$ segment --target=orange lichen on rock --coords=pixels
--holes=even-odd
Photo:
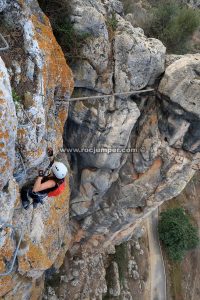
[[[66,63],[64,55],[61,48],[58,44],[52,32],[49,20],[44,14],[42,23],[36,15],[32,15],[31,19],[35,29],[35,35],[34,37],[37,41],[40,49],[44,51],[46,63],[44,64],[43,71],[44,87],[44,91],[47,91],[47,89],[51,89],[57,87],[59,91],[57,91],[62,97],[67,91],[70,95],[73,91],[74,83],[73,78],[71,70]]]
[[[43,150],[39,148],[40,149],[33,150],[35,151],[31,150],[33,151],[29,150],[31,151],[26,151],[28,157],[36,158],[41,156],[43,152]]]
[[[157,125],[158,121],[158,119],[157,114],[152,114],[149,119],[150,125],[153,126]]]
[[[15,154],[15,143],[17,137],[17,143],[21,148],[19,149],[21,157],[19,167],[23,160],[28,171],[42,162],[46,153],[47,144],[53,143],[55,147],[55,154],[62,145],[63,128],[68,114],[68,104],[61,101],[69,98],[74,88],[73,75],[66,62],[64,55],[53,34],[49,20],[40,10],[37,2],[31,2],[18,0],[20,30],[22,31],[23,40],[20,35],[20,45],[24,54],[22,62],[16,55],[16,61],[19,65],[21,74],[16,90],[21,98],[20,106],[16,105],[17,109],[18,123],[15,115],[15,107],[6,67],[0,58],[0,82],[2,82],[2,88],[0,87],[0,99],[2,126],[0,133],[0,172],[0,186],[4,187],[6,183],[10,181],[13,173]],[[8,299],[21,299],[27,285],[29,289],[33,278],[39,278],[43,272],[52,266],[56,262],[60,265],[69,246],[70,237],[68,236],[66,228],[69,221],[69,182],[67,181],[66,189],[62,195],[47,200],[44,206],[32,209],[27,213],[20,208],[21,203],[15,190],[10,206],[12,210],[16,208],[13,216],[9,216],[9,222],[23,226],[23,240],[20,247],[15,268],[19,267],[13,276],[0,279],[0,298],[9,292]],[[8,238],[0,251],[0,272],[6,272],[6,262],[11,260],[16,246],[16,241]],[[34,299],[38,298],[34,292],[29,298]],[[14,289],[18,285],[18,294],[14,295]],[[4,196],[7,201],[7,189]],[[40,223],[37,229],[37,219]],[[30,65],[28,58],[32,58]],[[15,68],[8,63],[8,67]],[[54,103],[58,99],[59,105]],[[41,287],[37,289],[39,295]],[[13,78],[15,73],[13,70]]]
[[[44,233],[41,238],[41,243],[34,243],[28,235],[25,238],[26,242],[29,246],[29,247],[25,255],[19,257],[19,271],[23,274],[30,271],[34,270],[45,270],[51,267],[55,261],[58,255],[60,255],[62,251],[64,251],[63,256],[67,249],[62,249],[62,244],[65,243],[66,244],[70,241],[67,241],[66,230],[65,226],[68,220],[69,202],[69,184],[68,179],[65,190],[61,195],[56,197],[47,199],[50,205],[48,213],[43,217]]]
[[[32,269],[36,269],[45,270],[49,268],[52,264],[51,260],[48,257],[45,250],[42,245],[34,245],[34,244],[30,242],[29,245],[29,250],[25,256],[19,258],[19,268],[20,272],[26,272],[30,270],[30,268]]]
[[[14,252],[14,248],[13,241],[10,236],[10,233],[11,229],[4,229],[6,233],[7,237],[5,241],[3,246],[1,247],[0,252],[0,273],[5,271],[5,264],[4,262],[5,260],[10,261],[12,258]]]
[[[61,124],[63,128],[66,121],[68,115],[68,111],[64,110],[59,110],[58,115],[58,117],[61,123]]]
[[[0,56],[0,109],[1,113],[0,136],[0,145],[1,143],[0,152],[0,189],[4,187],[8,181],[14,167],[15,150],[15,135],[16,131],[17,119],[15,113],[15,108],[14,104],[12,100],[11,90],[8,72],[3,61]]]
[[[0,260],[0,272],[5,272],[5,263],[3,262],[3,258],[1,255]]]
[[[9,139],[9,134],[8,130],[4,132],[0,132],[0,139],[10,140]]]
[[[18,128],[17,132],[18,138],[19,139],[24,138],[26,136],[27,132],[28,131],[24,128]]]
[[[12,276],[6,276],[4,277],[0,277],[0,297],[1,297],[9,292],[9,291],[13,289],[13,285]],[[0,300],[1,299],[3,298],[0,298]]]
[[[32,285],[32,289],[30,293],[31,294],[30,296],[30,300],[42,299],[44,286],[44,279],[42,278],[39,280],[34,281]]]
[[[13,241],[11,240],[9,232],[10,232],[10,229],[5,229],[6,234],[9,234],[9,236],[7,237],[5,242],[3,246],[0,250],[0,273],[4,273],[7,271],[5,263],[5,261],[9,261],[11,260],[15,249],[14,248]],[[4,295],[11,290],[12,290],[13,287],[12,282],[12,277],[10,276],[6,276],[4,277],[0,277],[0,297]]]

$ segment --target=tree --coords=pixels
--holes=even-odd
[[[188,216],[182,208],[174,208],[172,209],[168,209],[161,213],[161,217],[159,221],[158,227],[159,237],[162,242],[166,248],[170,258],[176,261],[181,261],[186,251],[190,249],[194,248],[198,245],[199,241],[197,230],[192,224]]]

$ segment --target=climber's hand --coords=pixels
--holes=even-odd
[[[39,170],[38,174],[39,172],[39,177],[43,177],[44,175],[44,171],[43,170]]]
[[[48,157],[52,157],[53,155],[53,150],[50,146],[47,150]]]

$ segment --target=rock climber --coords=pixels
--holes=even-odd
[[[68,173],[68,170],[66,166],[61,162],[56,162],[52,161],[47,169],[49,170],[51,167],[51,173],[47,176],[46,176],[43,170],[39,170],[39,175],[36,180],[32,188],[23,187],[21,191],[21,195],[22,203],[24,209],[28,209],[31,203],[32,205],[33,203],[33,208],[36,208],[39,203],[43,204],[44,202],[44,198],[48,196],[48,197],[52,197],[57,196],[63,192],[65,188],[65,178]],[[53,156],[53,151],[50,147],[50,149],[48,149],[48,154],[49,156]],[[50,154],[51,152],[52,150],[52,155]]]

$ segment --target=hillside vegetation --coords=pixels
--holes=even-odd
[[[142,26],[147,36],[157,38],[163,42],[167,48],[168,53],[183,54],[190,52],[199,52],[199,45],[191,45],[191,39],[196,30],[200,27],[200,11],[186,5],[180,1],[176,1],[168,0],[166,1],[163,0],[159,1],[150,1],[149,7],[146,1],[141,7],[143,14],[143,21],[137,26]],[[137,10],[140,6],[135,5],[133,1],[129,0],[123,0],[125,13],[131,13]],[[146,14],[143,12],[146,11]]]

